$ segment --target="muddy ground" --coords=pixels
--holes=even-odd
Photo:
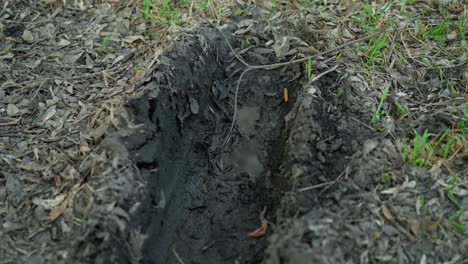
[[[147,25],[135,3],[96,3],[97,8],[78,4],[44,4],[21,1],[16,5],[5,4],[2,13],[2,41],[0,107],[0,221],[0,263],[389,263],[466,263],[468,243],[466,227],[468,199],[466,188],[468,154],[465,137],[455,138],[450,159],[439,159],[429,166],[419,166],[402,155],[403,139],[431,131],[435,140],[449,128],[458,128],[464,123],[467,91],[462,82],[446,93],[447,82],[437,79],[438,73],[407,72],[409,61],[395,62],[396,52],[388,56],[395,66],[370,78],[353,46],[343,47],[340,56],[320,56],[313,61],[313,74],[308,76],[305,63],[295,63],[269,70],[255,69],[242,74],[246,67],[235,55],[240,56],[250,65],[269,64],[305,57],[309,42],[319,48],[329,48],[322,41],[329,36],[288,25],[284,20],[274,21],[265,18],[269,7],[255,7],[218,25],[201,21],[173,33],[165,50],[158,48],[163,44],[144,34]],[[448,70],[453,79],[463,80],[467,67],[452,67]],[[390,91],[384,105],[379,106],[382,92],[389,83],[398,88]],[[396,100],[411,111],[411,115],[399,116]],[[377,124],[371,120],[381,107],[387,109]],[[34,10],[45,18],[37,22]]]
[[[182,259],[189,259],[194,263],[253,263],[261,261],[266,242],[264,238],[256,239],[246,235],[260,225],[260,215],[273,215],[274,204],[279,202],[281,192],[286,188],[277,177],[282,150],[278,147],[281,143],[281,132],[284,128],[283,118],[291,106],[282,103],[281,88],[285,85],[280,70],[247,74],[243,82],[245,88],[239,93],[238,125],[231,140],[223,147],[232,119],[232,93],[235,89],[236,79],[232,74],[237,69],[224,38],[216,29],[204,27],[196,32],[181,36],[177,46],[168,49],[160,58],[161,64],[153,70],[154,74],[144,84],[151,92],[128,104],[128,110],[135,118],[134,122],[144,124],[138,133],[120,139],[134,159],[142,175],[148,182],[148,196],[133,218],[149,236],[144,247],[145,261],[149,263],[179,263],[173,251],[174,249]],[[287,84],[292,87],[294,82]]]

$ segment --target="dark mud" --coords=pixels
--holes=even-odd
[[[353,71],[342,69],[340,78],[323,78],[313,86],[305,87],[298,92],[299,96],[294,108],[287,116],[285,152],[280,174],[292,184],[291,190],[285,194],[278,212],[278,226],[269,240],[269,244],[263,263],[273,264],[286,263],[294,264],[317,263],[416,263],[431,259],[433,263],[466,263],[461,259],[466,259],[466,243],[463,234],[451,236],[457,243],[436,244],[426,240],[433,230],[429,226],[432,220],[424,219],[415,212],[414,205],[409,198],[411,194],[395,192],[391,197],[382,190],[383,174],[390,166],[402,166],[398,152],[394,147],[389,134],[368,126],[373,111],[371,98],[350,79],[356,79]],[[403,165],[403,169],[408,176],[401,190],[414,188],[418,182],[423,182],[429,186],[434,184],[430,179],[430,172],[425,169]],[[426,195],[436,200],[437,194],[426,191]],[[437,125],[437,122],[426,122],[425,126]],[[449,241],[449,236],[441,233],[442,239]],[[337,97],[339,88],[345,91]],[[392,207],[392,212],[381,212]]]
[[[300,84],[293,80],[296,72],[288,67],[272,71],[251,71],[246,74],[241,86],[236,124],[231,141],[223,147],[232,119],[235,86],[242,67],[233,57],[222,35],[216,29],[204,28],[197,32],[184,34],[160,57],[160,61],[141,87],[146,93],[128,104],[127,109],[139,127],[138,132],[120,139],[128,150],[140,173],[146,181],[146,198],[132,215],[132,228],[142,230],[147,236],[143,249],[143,263],[375,263],[379,262],[412,263],[427,258],[456,263],[465,247],[462,236],[452,235],[458,243],[446,246],[428,242],[430,221],[420,217],[414,209],[414,200],[407,199],[409,194],[388,196],[392,189],[382,182],[382,175],[389,166],[401,168],[413,181],[406,179],[402,188],[414,188],[417,181],[428,181],[428,171],[402,164],[389,132],[382,132],[368,125],[377,105],[366,87],[365,82],[353,67],[344,63],[340,67],[311,84]],[[258,238],[246,235],[260,226],[263,217],[271,223],[266,235]],[[283,88],[289,89],[290,103],[283,102]],[[329,69],[324,63],[316,63],[316,72]],[[388,208],[398,215],[397,221]]]
[[[206,28],[197,33],[186,34],[169,50],[160,57],[160,64],[143,86],[150,91],[145,95],[129,103],[128,109],[137,124],[143,124],[137,133],[122,139],[142,175],[148,181],[147,198],[133,217],[134,227],[140,227],[148,236],[144,246],[144,263],[179,263],[177,256],[187,263],[255,263],[262,261],[266,242],[264,237],[257,238],[246,235],[260,226],[262,217],[272,216],[286,186],[276,179],[282,154],[282,132],[285,124],[283,118],[293,105],[283,102],[283,89],[296,84],[283,82],[288,73],[287,69],[272,71],[257,71],[246,74],[242,82],[239,98],[237,125],[230,142],[222,148],[231,124],[233,109],[233,96],[238,74],[233,74],[241,68],[233,58],[222,35],[216,29]],[[294,89],[290,89],[290,100],[294,100]]]

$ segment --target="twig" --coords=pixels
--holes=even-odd
[[[172,248],[174,254],[177,259],[178,260],[180,264],[184,264],[184,262],[178,254],[175,249],[176,248]]]
[[[388,66],[390,62],[392,55],[394,46],[395,46],[397,35],[399,34],[400,30],[396,30],[393,36],[392,41],[390,47],[388,56],[387,56],[385,64]]]
[[[277,63],[265,65],[251,65],[244,60],[233,48],[230,43],[228,39],[221,30],[212,23],[208,22],[216,29],[218,30],[225,40],[229,48],[237,60],[247,67],[241,74],[237,82],[235,93],[234,104],[234,111],[231,125],[225,140],[223,144],[223,148],[227,144],[231,137],[233,129],[234,128],[237,115],[237,110],[238,92],[240,87],[240,83],[243,77],[248,71],[256,69],[268,70],[272,70],[279,67],[304,62],[310,59],[314,59],[334,52],[342,49],[353,44],[367,40],[380,34],[384,30],[380,30],[370,35],[354,40],[348,42],[331,49],[309,56],[299,59],[292,60],[287,62]]]
[[[331,72],[336,70],[339,65],[338,63],[337,65],[336,65],[330,69],[326,71],[321,73],[317,76],[311,79],[308,83],[311,84],[313,83],[324,76],[325,75]]]

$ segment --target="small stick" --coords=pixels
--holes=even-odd
[[[181,258],[176,251],[174,247],[172,249],[175,256],[179,262],[180,264],[184,264],[184,262]]]
[[[308,83],[311,84],[313,83],[324,76],[325,75],[331,72],[336,70],[339,65],[338,63],[337,65],[336,65],[330,69],[329,69],[326,71],[321,73],[317,76],[311,79]]]

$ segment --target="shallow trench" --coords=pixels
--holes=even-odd
[[[186,34],[170,49],[161,56],[159,65],[141,89],[149,89],[148,93],[128,104],[127,109],[137,123],[143,124],[138,133],[122,138],[140,172],[147,182],[147,198],[133,218],[133,225],[141,227],[148,236],[144,245],[144,263],[179,263],[178,257],[187,263],[255,263],[261,262],[266,244],[265,236],[257,238],[246,235],[260,226],[261,215],[272,219],[283,190],[287,190],[287,184],[277,177],[282,152],[281,143],[285,116],[293,104],[283,102],[283,88],[295,85],[295,81],[286,83],[287,69],[271,71],[257,71],[246,74],[239,95],[237,125],[230,142],[223,149],[223,144],[232,119],[234,89],[239,75],[236,71],[242,68],[232,57],[225,41],[215,29],[205,28],[195,34]],[[290,89],[290,100],[294,100],[294,89]]]

